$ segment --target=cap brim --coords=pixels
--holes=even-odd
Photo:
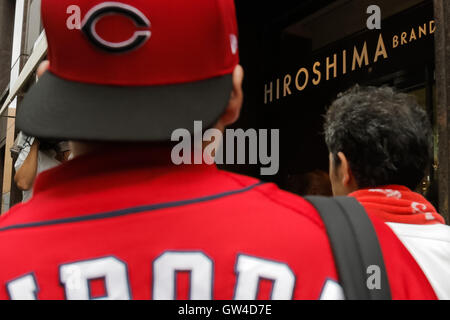
[[[137,142],[146,141],[162,142],[170,140],[173,131],[179,128],[184,128],[192,132],[195,121],[202,121],[204,129],[214,125],[224,111],[228,103],[232,88],[232,76],[228,75],[191,83],[160,86],[136,87],[94,85],[70,81],[58,77],[50,72],[46,72],[27,94],[17,111],[16,123],[18,128],[29,135],[37,137],[51,139]]]

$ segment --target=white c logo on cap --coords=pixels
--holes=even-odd
[[[96,28],[97,23],[104,17],[108,15],[115,14],[123,15],[130,19],[135,23],[137,27],[146,28],[150,28],[151,25],[149,19],[138,9],[132,6],[118,2],[104,2],[92,8],[86,15],[83,20],[81,29],[91,42],[97,47],[108,52],[115,53],[124,53],[135,49],[143,45],[151,36],[151,31],[145,30],[136,31],[130,39],[120,42],[111,42],[104,39],[97,33]]]

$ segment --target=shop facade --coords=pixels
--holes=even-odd
[[[260,177],[275,182],[287,190],[294,191],[289,177],[319,171],[328,173],[328,154],[323,135],[323,116],[327,108],[340,92],[345,91],[354,85],[377,86],[387,85],[415,96],[428,113],[434,132],[434,154],[425,178],[417,190],[423,194],[448,218],[449,180],[448,163],[449,159],[448,114],[448,76],[445,63],[449,58],[446,27],[449,5],[446,1],[418,0],[389,1],[340,0],[336,1],[305,1],[295,7],[270,5],[259,16],[248,17],[249,7],[238,3],[238,12],[243,11],[240,17],[241,47],[242,63],[247,71],[245,87],[246,99],[243,116],[237,127],[280,128],[280,171],[275,177]],[[366,22],[371,15],[367,13],[367,8],[375,3],[381,10],[381,29],[368,29]],[[256,168],[248,167],[230,169],[240,172],[257,176]]]

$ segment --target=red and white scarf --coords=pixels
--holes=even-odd
[[[403,186],[392,185],[379,188],[367,189],[360,190],[350,194],[349,196],[355,197],[367,210],[372,212],[378,216],[385,222],[426,225],[432,224],[445,223],[444,218],[438,214],[436,210],[422,195],[418,194]]]

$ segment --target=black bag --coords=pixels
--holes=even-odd
[[[345,298],[351,300],[391,300],[391,294],[385,266],[381,250],[375,230],[365,210],[355,198],[347,197],[337,197],[333,198],[319,197],[305,197],[318,211],[325,225],[332,249],[339,277],[339,281],[344,291]],[[371,266],[377,266],[380,271],[380,289],[369,289],[367,281],[371,274],[367,270]]]

